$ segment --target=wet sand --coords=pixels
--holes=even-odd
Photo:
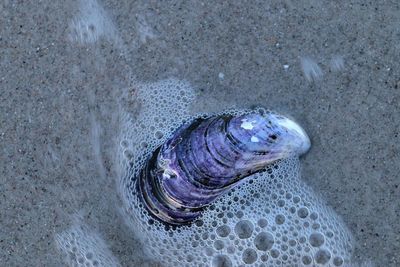
[[[157,264],[143,257],[141,246],[123,222],[117,209],[119,201],[115,188],[117,174],[114,168],[115,142],[119,96],[131,89],[133,80],[144,82],[155,81],[172,77],[190,82],[198,94],[198,100],[194,110],[218,111],[231,106],[248,108],[261,106],[292,116],[305,128],[311,138],[313,148],[301,159],[303,178],[342,218],[353,234],[357,243],[354,259],[362,261],[370,260],[377,266],[396,266],[400,264],[399,187],[400,160],[399,130],[400,70],[399,66],[400,6],[393,1],[336,3],[331,1],[271,1],[202,3],[194,1],[160,3],[156,1],[113,1],[29,2],[3,1],[0,5],[0,184],[0,259],[4,266],[63,266],[63,261],[55,246],[54,235],[67,228],[71,222],[71,214],[80,212],[88,224],[99,232],[123,266],[153,266]],[[128,101],[122,105],[136,109],[135,104]]]

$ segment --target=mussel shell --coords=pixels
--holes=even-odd
[[[309,139],[300,126],[285,117],[273,114],[261,115],[257,113],[252,113],[239,116],[223,115],[197,119],[180,127],[164,144],[155,151],[140,174],[138,188],[146,206],[152,215],[167,223],[174,224],[181,224],[189,222],[197,218],[205,207],[232,187],[237,185],[243,178],[261,170],[274,161],[296,154],[304,153],[309,147]]]

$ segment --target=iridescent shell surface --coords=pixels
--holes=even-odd
[[[188,223],[199,217],[204,209],[217,198],[242,181],[245,177],[262,170],[269,164],[277,160],[304,153],[310,148],[310,141],[304,130],[295,122],[285,117],[272,113],[260,114],[256,112],[237,116],[229,115],[220,115],[207,118],[199,118],[183,125],[161,146],[151,156],[139,176],[137,186],[145,206],[152,215],[165,223],[178,225]]]

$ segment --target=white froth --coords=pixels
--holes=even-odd
[[[308,57],[302,57],[301,60],[301,67],[305,77],[310,82],[321,79],[323,75],[323,72],[320,66],[312,59]]]
[[[137,27],[139,35],[139,40],[141,44],[144,44],[149,40],[156,38],[156,35],[153,30],[148,24],[146,20],[145,20],[143,16],[139,16],[137,20]]]
[[[334,71],[339,71],[343,70],[345,65],[343,57],[339,55],[334,55],[330,61],[330,68]]]
[[[189,112],[189,105],[194,97],[191,87],[185,82],[172,79],[154,83],[134,85],[135,96],[140,110],[133,119],[128,112],[122,117],[121,142],[130,146],[122,146],[119,154],[122,174],[120,182],[120,193],[124,203],[124,216],[130,227],[140,238],[151,256],[166,266],[243,266],[247,264],[254,266],[310,266],[318,264],[328,266],[344,266],[350,262],[352,250],[352,237],[340,218],[316,196],[310,188],[301,181],[299,161],[295,158],[283,160],[268,167],[266,171],[250,176],[228,194],[222,196],[206,210],[202,216],[193,224],[176,228],[168,227],[151,217],[135,194],[135,181],[131,178],[139,172],[148,156],[160,145],[185,121],[193,119]],[[229,114],[243,114],[250,111],[231,110]],[[245,121],[242,125],[246,128],[252,127],[252,123]],[[155,132],[162,132],[162,137],[156,138]],[[129,157],[125,157],[124,150],[129,150]]]
[[[58,249],[62,252],[69,266],[80,267],[119,267],[120,265],[107,246],[105,241],[101,238],[99,234],[86,225],[79,216],[75,216],[73,225],[67,230],[59,234],[57,234],[55,238]]]
[[[80,0],[77,14],[74,17],[71,21],[69,25],[69,30],[68,37],[70,41],[75,42],[82,44],[89,44],[97,42],[99,38],[103,37],[110,41],[113,41],[119,43],[119,38],[117,34],[117,31],[109,16],[100,4],[95,0]]]

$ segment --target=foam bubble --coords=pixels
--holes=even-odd
[[[137,111],[129,110],[123,112],[120,140],[128,140],[118,147],[120,151],[118,155],[122,174],[120,178],[119,188],[127,223],[139,237],[152,256],[167,266],[240,266],[245,265],[288,266],[314,264],[337,265],[341,266],[350,262],[353,244],[351,235],[339,217],[316,196],[313,192],[300,178],[300,167],[298,158],[291,158],[279,161],[267,167],[265,171],[251,175],[228,193],[219,198],[205,210],[201,217],[192,224],[177,227],[167,226],[151,217],[136,194],[135,177],[144,165],[145,161],[155,149],[168,139],[176,129],[184,123],[200,116],[210,116],[211,114],[190,115],[189,108],[194,96],[192,89],[188,83],[173,79],[169,79],[155,83],[135,84],[130,94],[135,96]],[[231,110],[224,113],[237,115],[249,112],[249,110]],[[267,112],[264,108],[257,112]]]
[[[226,237],[230,234],[231,230],[229,226],[225,225],[223,225],[219,227],[216,230],[217,234],[221,237]]]
[[[316,263],[323,264],[324,264],[328,263],[331,258],[331,254],[329,250],[323,249],[321,249],[317,251],[315,255],[315,259]]]
[[[246,220],[241,220],[243,221],[239,221],[235,226],[235,232],[237,236],[241,239],[245,239],[249,238],[252,234],[254,227],[252,223],[250,221]]]
[[[272,234],[270,233],[264,232],[260,232],[255,238],[254,243],[256,248],[261,251],[266,251],[272,248],[274,244],[274,238]]]
[[[254,264],[252,263],[256,262],[258,255],[257,257],[257,252],[251,248],[246,248],[248,249],[245,249],[242,255],[242,261],[247,264]]]
[[[218,255],[214,257],[212,261],[212,266],[215,267],[229,267],[233,266],[232,263],[232,262],[228,256],[224,255]]]
[[[319,247],[323,245],[325,240],[325,239],[324,235],[318,232],[317,232],[310,234],[309,241],[310,245],[314,247]]]

